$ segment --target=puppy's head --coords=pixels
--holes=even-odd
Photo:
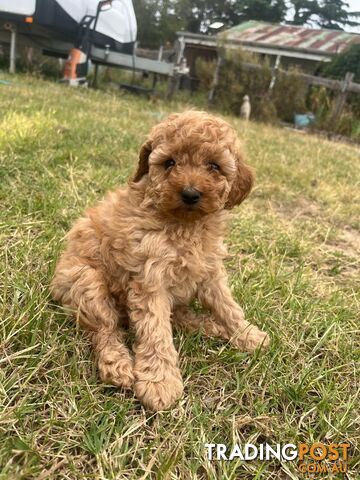
[[[240,144],[233,129],[228,123],[205,112],[189,111],[183,113],[170,115],[166,120],[153,127],[147,140],[141,148],[138,167],[129,185],[133,185],[140,181],[146,183],[146,195],[161,212],[184,219],[193,219],[225,208],[229,209],[242,202],[248,196],[253,184],[253,173],[243,160]]]

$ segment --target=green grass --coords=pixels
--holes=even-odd
[[[97,376],[87,335],[51,300],[48,286],[66,233],[74,219],[107,190],[125,183],[137,160],[137,152],[150,127],[169,112],[187,107],[183,104],[152,103],[140,98],[113,93],[70,88],[24,76],[9,77],[4,72],[1,77],[12,81],[12,85],[0,85],[0,365],[0,479],[250,479],[309,478],[298,472],[295,463],[207,461],[204,443],[243,443],[352,442],[349,479],[359,479],[359,337],[359,238],[360,218],[359,177],[360,153],[355,147],[258,124],[245,124],[234,118],[228,118],[245,141],[249,163],[257,168],[257,186],[250,198],[234,214],[228,239],[229,255],[226,262],[234,295],[246,311],[247,317],[270,333],[273,343],[268,351],[254,356],[239,352],[219,340],[188,334],[175,334],[185,385],[185,397],[170,411],[149,416],[132,395],[102,384]]]

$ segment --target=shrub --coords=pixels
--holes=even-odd
[[[306,84],[300,80],[294,68],[289,75],[278,73],[274,88],[270,97],[269,89],[271,78],[271,69],[267,60],[263,60],[260,56],[240,49],[227,49],[224,61],[219,73],[219,79],[214,98],[214,107],[223,111],[239,115],[240,109],[244,95],[249,95],[252,108],[251,117],[266,122],[274,122],[277,118],[292,122],[294,113],[301,113],[307,111],[305,103],[307,88]],[[215,62],[208,62],[198,59],[197,64],[197,73],[200,83],[200,87],[207,90],[211,88],[215,67]],[[249,69],[245,67],[244,63],[259,65],[257,69]]]
[[[351,46],[344,51],[334,57],[329,63],[321,65],[318,72],[322,76],[342,80],[348,71],[354,73],[353,81],[359,83],[360,83],[360,44],[356,44]],[[335,129],[338,133],[347,134],[350,132],[352,137],[359,139],[360,137],[359,128],[360,108],[360,95],[356,93],[349,93],[347,97],[346,107],[344,112]],[[335,100],[337,93],[328,93],[330,99]],[[324,120],[324,114],[321,119]],[[332,114],[329,111],[329,116]]]
[[[271,97],[274,103],[279,118],[284,121],[291,122],[293,121],[294,113],[304,113],[308,110],[306,106],[306,97],[308,88],[305,82],[299,77],[297,69],[291,67],[286,74],[278,72],[276,80]]]
[[[213,82],[214,75],[216,67],[216,60],[208,61],[200,57],[196,59],[195,66],[196,76],[199,81],[199,88],[207,91],[211,89]]]
[[[273,102],[268,96],[264,96],[257,101],[252,108],[252,114],[253,118],[259,119],[263,122],[268,123],[274,123],[278,120],[277,112],[276,108]]]
[[[261,60],[259,56],[237,49],[229,49],[226,53],[223,65],[219,73],[219,81],[216,90],[214,101],[214,106],[224,111],[233,113],[238,116],[244,95],[249,95],[252,108],[252,116],[256,118],[263,119],[264,108],[268,106],[271,102],[267,97],[268,88],[271,80],[271,70],[267,62]],[[250,70],[244,67],[244,63],[250,63],[259,65],[259,68]],[[269,120],[268,112],[266,112],[266,120]]]
[[[354,44],[339,54],[334,57],[329,63],[321,65],[319,69],[320,76],[323,76],[336,79],[343,79],[345,75],[348,71],[354,73],[354,82],[360,83],[360,44]]]

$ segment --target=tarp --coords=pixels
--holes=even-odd
[[[120,43],[126,43],[135,42],[136,38],[137,30],[136,18],[131,0],[114,0],[110,9],[106,11],[102,11],[99,16],[96,28],[96,32],[100,33]],[[57,3],[70,17],[78,23],[82,20],[85,15],[95,15],[99,1],[97,0],[48,0],[37,4],[36,0],[0,0],[0,12],[4,12],[17,15],[32,16],[35,14],[36,8],[40,8],[44,11],[41,12],[43,19],[47,8],[51,9],[51,4]]]
[[[136,18],[131,0],[114,0],[110,9],[100,13],[96,27],[96,31],[112,38],[116,41],[122,43],[134,42],[136,39],[137,29]],[[79,23],[85,15],[95,15],[99,1],[97,0],[56,0],[59,5],[77,22]]]
[[[36,0],[16,0],[18,1],[10,0],[0,0],[0,11],[1,11],[17,15],[32,16],[35,12]]]

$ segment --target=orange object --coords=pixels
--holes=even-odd
[[[33,23],[33,17],[25,17],[25,23]]]
[[[77,65],[80,63],[82,51],[73,47],[70,52],[68,59],[65,65],[64,74],[64,79],[71,80],[73,80],[77,78],[76,69]]]

